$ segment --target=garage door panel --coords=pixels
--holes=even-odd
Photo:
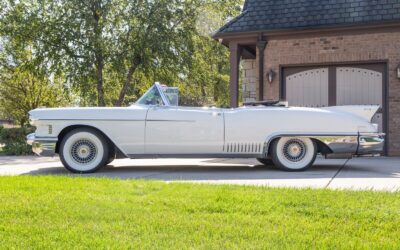
[[[295,74],[286,77],[286,98],[290,106],[315,107],[323,107],[328,106],[328,68],[319,68],[305,71]]]
[[[365,69],[350,67],[339,67],[336,69],[337,77],[336,89],[337,101],[337,105],[379,105],[382,107],[383,102],[382,97],[383,75],[381,72]],[[383,113],[378,113],[373,117],[372,122],[378,124],[381,133],[383,129]]]
[[[382,105],[382,73],[366,69],[361,69],[346,67],[337,67],[337,105]]]

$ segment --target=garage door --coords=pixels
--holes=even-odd
[[[319,107],[339,105],[379,105],[383,108],[383,93],[384,65],[364,65],[360,66],[357,65],[353,66],[337,66],[306,68],[292,68],[284,69],[284,94],[283,98],[287,100],[290,106],[313,107]],[[379,124],[380,131],[383,131],[383,109],[381,109],[372,121]]]

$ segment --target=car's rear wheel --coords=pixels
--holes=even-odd
[[[110,150],[108,158],[105,165],[107,165],[114,161],[116,158],[116,154],[114,148],[110,148]]]
[[[306,169],[310,167],[314,163],[317,153],[317,147],[315,142],[309,138],[289,137],[283,137],[274,141],[271,146],[271,156],[275,166],[287,171],[301,171]]]
[[[103,135],[92,129],[88,128],[79,128],[68,133],[62,140],[60,146],[60,158],[65,168],[74,173],[92,173],[104,166],[109,158],[109,147],[106,140]]]
[[[267,158],[257,158],[257,159],[261,164],[266,165],[274,165],[273,161],[271,160],[273,159]]]

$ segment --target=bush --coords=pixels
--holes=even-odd
[[[0,144],[4,144],[4,147],[2,149],[2,154],[9,155],[28,155],[32,154],[32,150],[31,146],[26,143],[26,135],[33,132],[35,130],[31,127],[24,127],[20,128],[1,128],[0,131]]]

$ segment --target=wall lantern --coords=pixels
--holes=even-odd
[[[397,78],[400,79],[400,63],[397,67]]]
[[[275,72],[271,69],[267,72],[267,78],[269,83],[271,84],[273,81],[275,76]]]

